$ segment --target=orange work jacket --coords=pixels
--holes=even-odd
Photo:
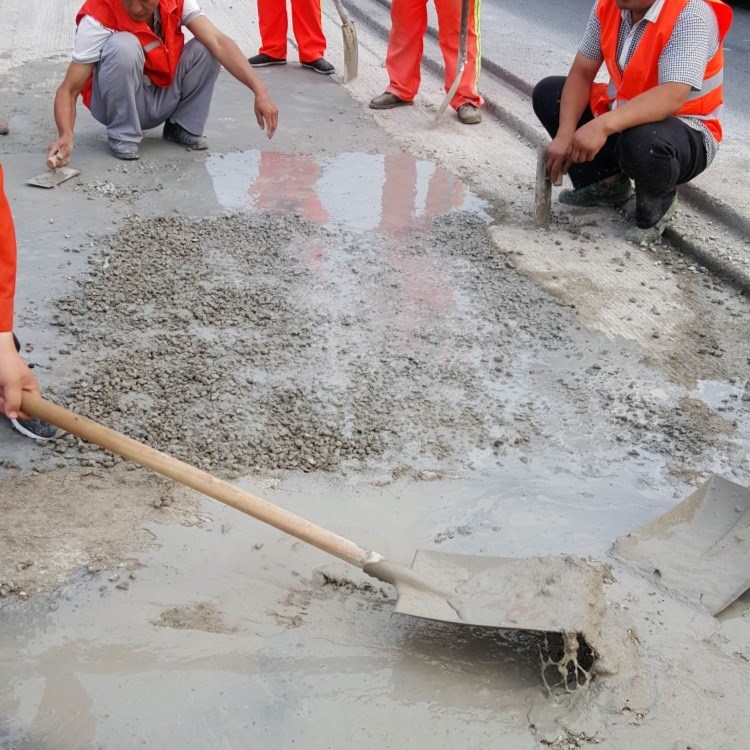
[[[659,85],[658,65],[661,54],[671,37],[676,23],[689,0],[667,0],[655,22],[649,22],[636,49],[622,74],[618,67],[617,52],[622,13],[613,0],[600,0],[597,7],[597,14],[601,27],[601,44],[603,56],[610,78],[609,84],[593,84],[590,100],[591,109],[596,116],[602,115],[618,104],[623,103]],[[723,106],[723,41],[731,25],[733,14],[732,8],[720,0],[703,0],[709,3],[717,18],[720,42],[718,50],[708,64],[704,76],[702,90],[691,92],[688,99],[676,115],[694,117],[703,121],[718,142],[722,140],[723,132],[719,117]]]
[[[129,32],[136,36],[144,49],[145,57],[144,72],[155,85],[164,88],[170,86],[173,81],[184,45],[184,37],[181,24],[184,0],[159,0],[159,5],[163,39],[156,35],[147,23],[133,20],[127,12],[121,0],[87,0],[76,15],[76,26],[87,15],[91,16],[104,26],[117,32]],[[90,108],[93,79],[92,75],[82,92],[83,103]]]
[[[3,168],[0,164],[0,333],[5,333],[12,330],[14,306],[14,299],[16,272],[16,262],[17,248],[13,221],[8,201],[4,191],[3,174]]]

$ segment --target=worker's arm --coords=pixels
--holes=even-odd
[[[47,154],[48,158],[58,155],[58,166],[68,165],[74,145],[74,128],[76,116],[76,106],[78,97],[82,91],[93,72],[95,65],[72,62],[69,66],[64,79],[56,93],[54,103],[54,113],[58,131],[58,138],[49,146]]]
[[[562,92],[559,127],[556,136],[547,148],[547,168],[553,182],[556,182],[559,175],[567,171],[571,155],[573,141],[580,119],[589,104],[591,88],[603,61],[591,59],[578,52],[571,67]]]
[[[278,110],[272,99],[266,86],[262,83],[235,41],[220,31],[205,16],[201,15],[187,25],[189,30],[209,51],[233,77],[252,90],[255,95],[255,102],[254,109],[257,121],[261,129],[265,129],[269,139],[273,136],[278,124]]]
[[[601,149],[609,136],[640,125],[661,121],[676,114],[688,99],[691,89],[690,85],[681,83],[665,83],[649,90],[598,117],[581,127],[573,137],[569,162],[576,163],[591,161]]]

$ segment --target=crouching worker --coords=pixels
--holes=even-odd
[[[627,235],[634,242],[652,242],[660,237],[675,212],[678,185],[688,182],[706,169],[717,152],[722,136],[720,114],[723,103],[723,42],[732,22],[732,9],[720,0],[596,0],[582,43],[567,78],[551,77],[540,81],[533,93],[533,109],[553,139],[548,148],[548,168],[554,180],[560,172],[569,174],[575,189],[560,191],[560,201],[573,206],[620,205],[629,199],[634,181],[636,202],[635,225]],[[607,68],[610,83],[593,83],[603,61]]]
[[[18,431],[27,436],[39,440],[50,440],[64,433],[53,426],[39,420],[30,418],[21,412],[21,400],[23,391],[39,394],[39,383],[19,355],[20,345],[12,332],[17,253],[14,226],[8,202],[4,192],[3,173],[2,165],[0,165],[0,413],[4,414]]]
[[[110,150],[118,159],[139,159],[139,146],[144,130],[163,125],[163,138],[191,150],[207,149],[204,132],[216,79],[221,66],[255,94],[254,112],[259,125],[271,138],[277,126],[278,111],[269,94],[234,41],[221,32],[205,17],[196,0],[87,0],[78,12],[73,58],[55,98],[55,117],[60,137],[48,149],[48,157],[58,156],[59,166],[67,165],[73,148],[77,98],[81,94],[84,103],[99,122],[106,126]],[[185,43],[182,29],[184,25],[195,37]]]

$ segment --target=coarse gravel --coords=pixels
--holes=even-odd
[[[70,408],[204,469],[229,477],[267,470],[333,471],[366,469],[413,473],[496,466],[507,451],[531,452],[547,445],[578,455],[582,436],[625,461],[644,452],[667,455],[672,471],[689,478],[710,460],[709,441],[729,464],[740,447],[730,445],[737,426],[730,411],[744,407],[739,400],[726,415],[717,415],[641,363],[637,347],[582,330],[573,312],[547,296],[515,270],[490,240],[486,217],[456,209],[406,233],[359,233],[318,225],[296,214],[251,213],[196,220],[178,216],[128,220],[118,233],[95,240],[88,275],[79,281],[77,292],[60,300],[54,323],[66,333],[83,369],[59,398]],[[47,449],[84,464],[110,466],[118,461],[69,436]]]

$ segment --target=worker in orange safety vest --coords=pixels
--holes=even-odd
[[[552,179],[561,173],[569,173],[574,189],[561,191],[559,201],[574,206],[619,206],[630,198],[635,181],[635,224],[625,237],[638,244],[658,241],[676,211],[677,186],[693,179],[707,168],[717,151],[723,136],[720,116],[723,105],[723,42],[732,24],[732,9],[721,0],[596,0],[587,28],[568,77],[549,77],[538,83],[532,95],[535,112],[553,139],[547,150],[547,165]],[[607,67],[609,83],[594,83],[603,62]]]
[[[326,49],[326,41],[322,26],[322,0],[291,0],[293,32],[298,48],[300,65],[323,75],[332,75],[336,69],[324,57]],[[286,0],[258,0],[258,10],[261,46],[258,54],[248,59],[253,68],[287,64],[287,37],[288,21]]]
[[[419,89],[421,60],[428,21],[427,10],[427,0],[392,0],[391,7],[392,26],[387,49],[386,66],[390,82],[384,93],[371,100],[370,107],[374,109],[388,109],[412,103]],[[482,119],[480,108],[484,101],[477,91],[477,86],[481,64],[480,21],[481,0],[470,0],[467,61],[459,86],[450,105],[456,110],[460,121],[466,124],[478,124]],[[445,66],[445,92],[449,91],[457,74],[461,7],[461,0],[435,0],[439,28],[438,35]]]

